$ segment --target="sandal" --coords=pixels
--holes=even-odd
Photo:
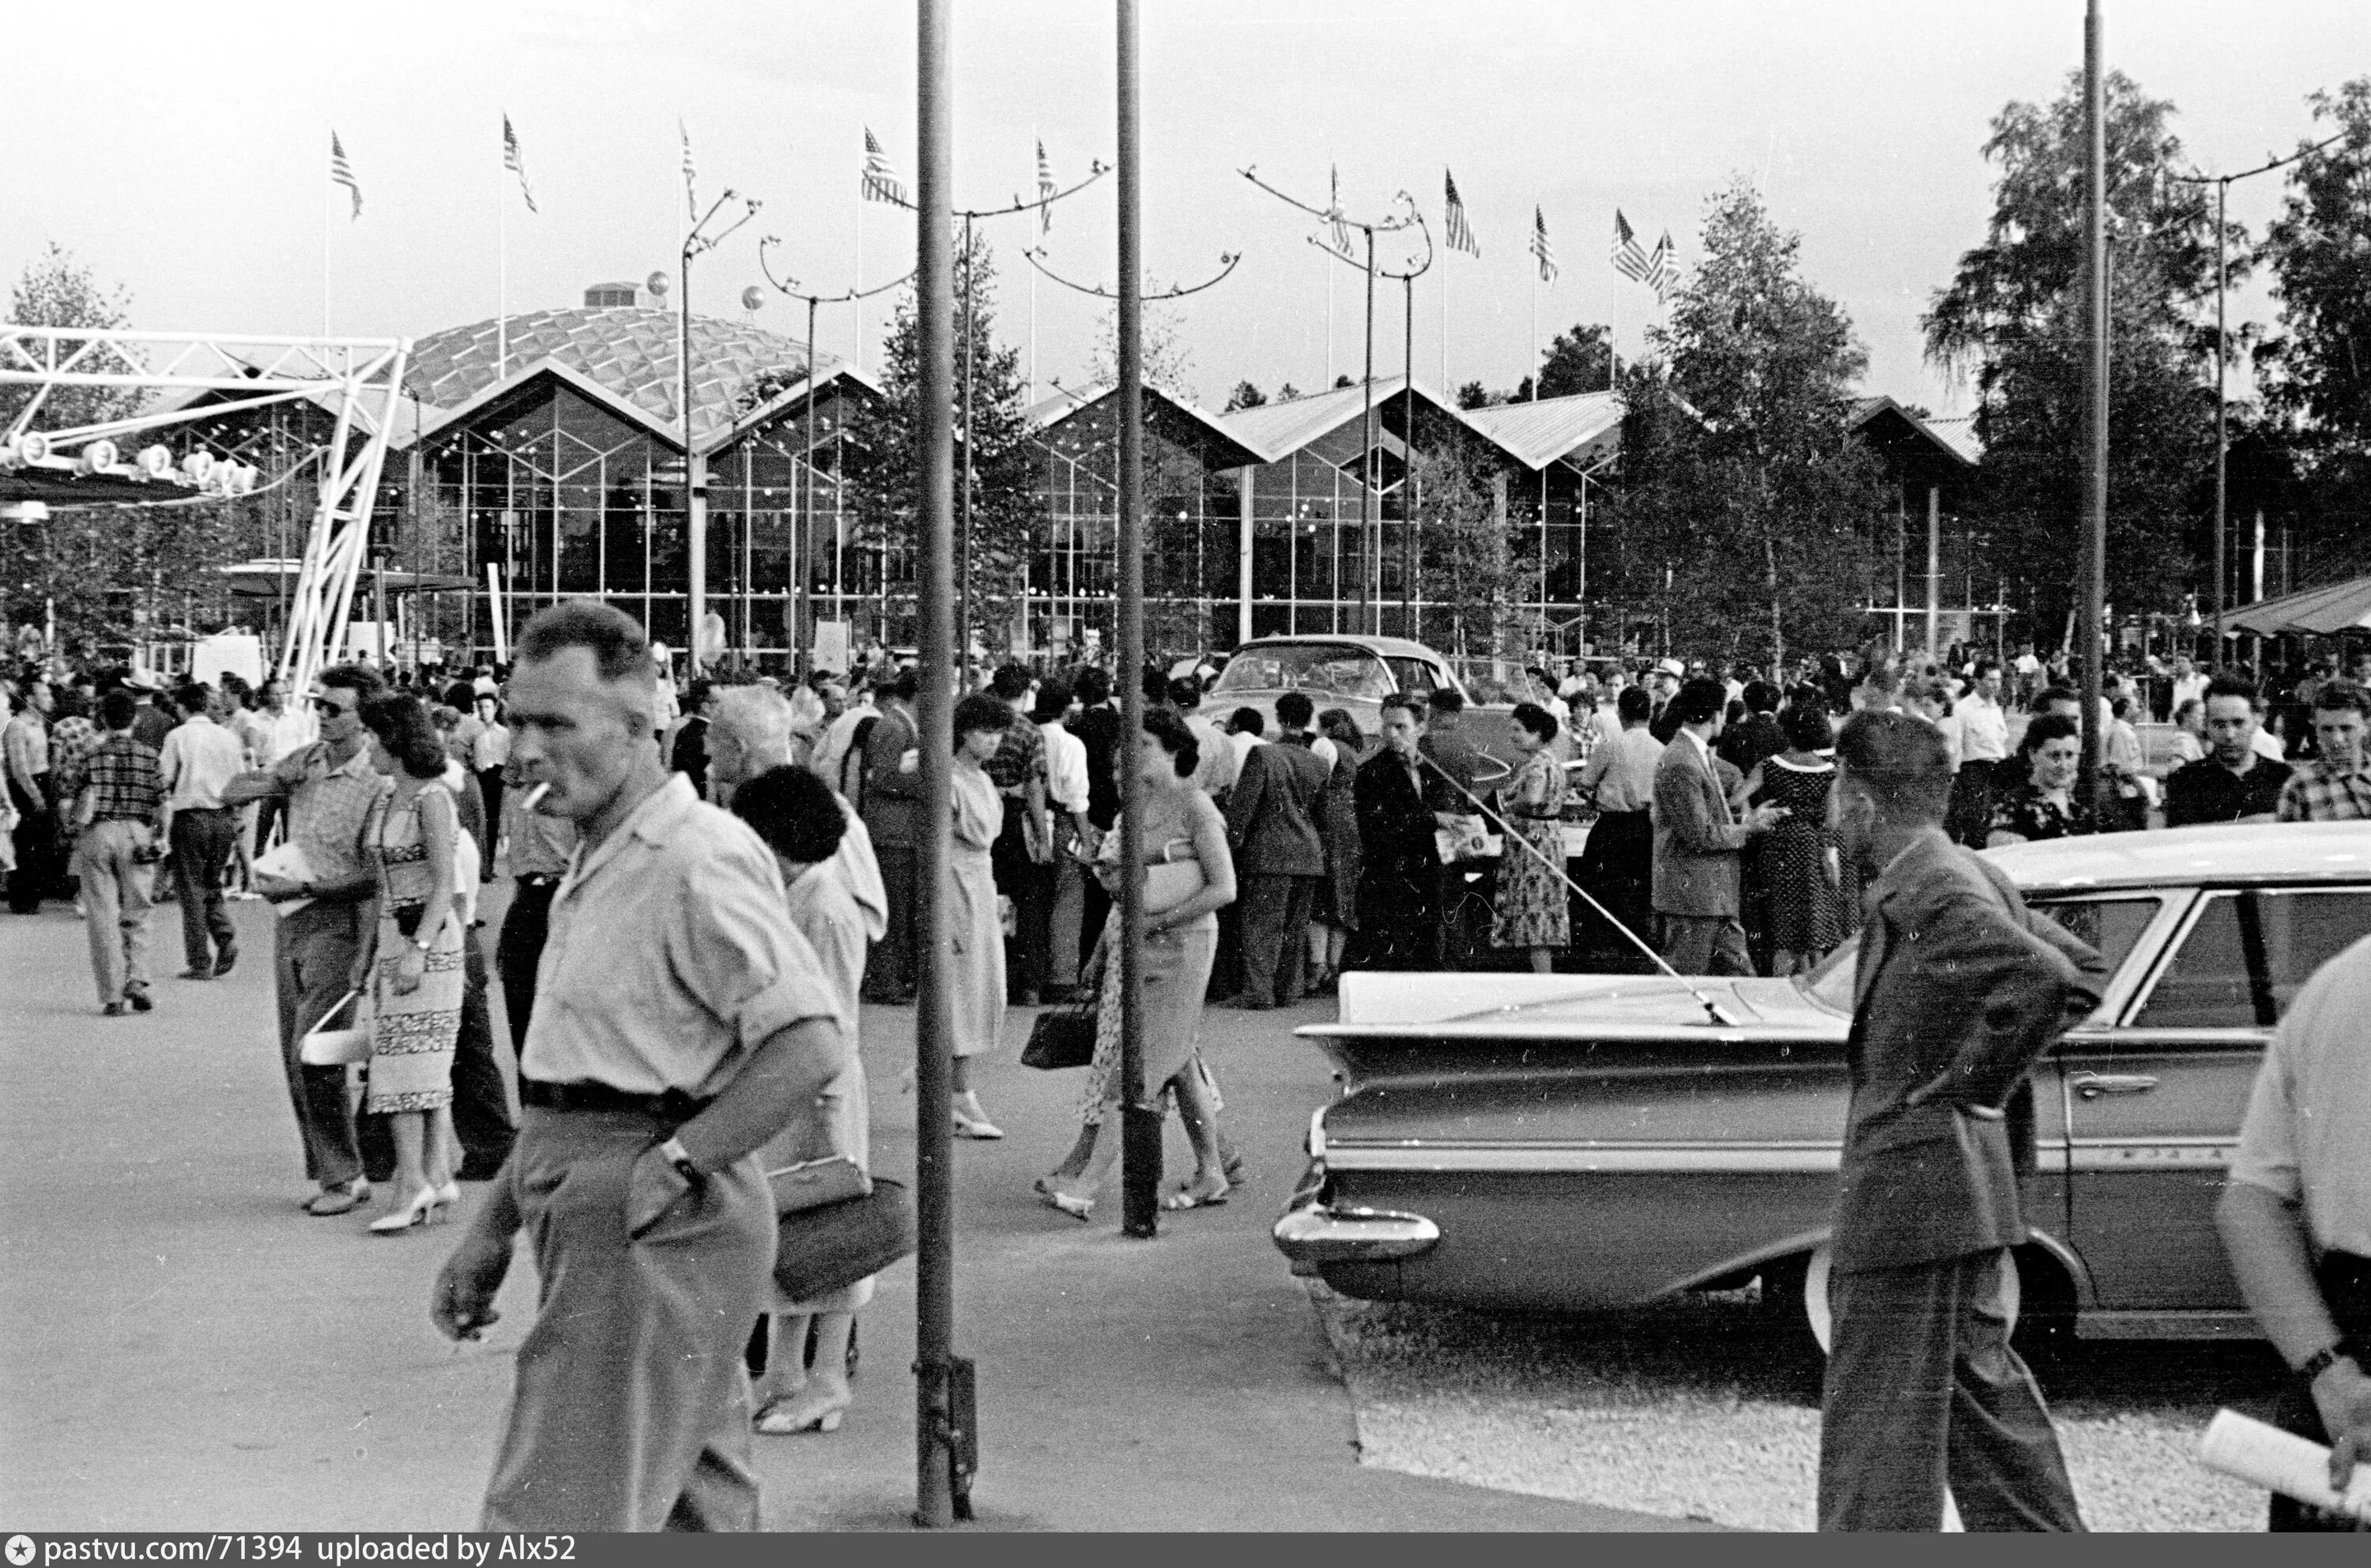
[[[850,1401],[843,1399],[834,1403],[828,1395],[810,1398],[808,1389],[769,1401],[754,1415],[753,1430],[760,1435],[784,1435],[810,1432],[832,1433],[838,1430]]]
[[[1075,1196],[1062,1191],[1050,1177],[1040,1177],[1033,1184],[1033,1190],[1046,1206],[1058,1210],[1083,1222],[1090,1218],[1095,1203],[1093,1199]]]
[[[1197,1193],[1189,1184],[1161,1199],[1161,1208],[1165,1211],[1174,1212],[1225,1205],[1230,1189],[1223,1183],[1215,1193]]]

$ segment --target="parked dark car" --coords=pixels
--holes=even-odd
[[[1336,1064],[1342,1094],[1312,1118],[1309,1172],[1274,1232],[1292,1267],[1355,1297],[1535,1310],[1604,1309],[1754,1281],[1824,1333],[1826,1242],[1848,1091],[1845,1055],[1856,951],[1848,943],[1812,974],[1793,979],[1346,974],[1338,1020],[1299,1030]],[[2102,1005],[2041,1063],[2033,1078],[2038,1167],[2026,1193],[2033,1239],[2019,1254],[2025,1315],[2093,1339],[2254,1336],[2211,1219],[2264,1046],[2282,1011],[2314,970],[2371,930],[2371,824],[2279,824],[2137,833],[2029,845],[1991,854],[2032,905],[2101,950],[2115,968]],[[1717,1023],[1691,986],[1728,1017]]]

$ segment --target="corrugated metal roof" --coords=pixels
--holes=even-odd
[[[679,317],[676,312],[642,306],[533,311],[508,317],[508,382],[519,379],[539,362],[549,358],[581,373],[671,433],[680,428],[677,406]],[[731,427],[740,392],[759,373],[777,368],[804,369],[806,352],[802,342],[736,321],[695,316],[691,321],[693,443],[704,448]],[[428,404],[450,409],[470,402],[496,384],[498,321],[491,317],[417,340],[405,385]],[[818,364],[827,372],[840,362],[818,351]]]
[[[1972,415],[1938,420],[1918,415],[1890,396],[1868,396],[1856,399],[1849,424],[1856,429],[1889,409],[1949,456],[1972,467],[1981,464],[1982,447],[1975,435]]]
[[[1268,454],[1249,444],[1220,417],[1147,385],[1143,393],[1149,403],[1164,404],[1207,432],[1213,449],[1204,459],[1213,468],[1232,467],[1274,460]],[[1117,386],[1108,382],[1095,382],[1078,388],[1065,388],[1030,407],[1024,417],[1033,433],[1041,433],[1114,396]]]
[[[1532,470],[1581,453],[1611,435],[1617,437],[1625,409],[1617,392],[1601,391],[1465,409],[1465,421]]]
[[[1364,395],[1359,385],[1355,385],[1218,415],[1217,421],[1232,438],[1266,455],[1266,461],[1278,461],[1359,416]],[[1373,384],[1373,400],[1379,406],[1401,391],[1405,377],[1379,377]],[[1438,405],[1446,406],[1420,382],[1415,386],[1417,394]]]
[[[1932,419],[1923,421],[1930,432],[1971,465],[1981,465],[1984,448],[1976,432],[1974,415],[1940,419]]]

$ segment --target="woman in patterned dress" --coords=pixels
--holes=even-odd
[[[2031,720],[2019,744],[2019,756],[2029,767],[2029,778],[1997,796],[1985,843],[1987,848],[2096,833],[2099,830],[2087,790],[2076,786],[2080,774],[2080,729],[2076,720],[2062,714],[2049,714]]]
[[[1309,934],[1308,963],[1314,976],[1307,988],[1311,995],[1335,995],[1349,941],[1358,926],[1357,895],[1360,871],[1360,846],[1355,793],[1356,774],[1365,756],[1366,740],[1347,709],[1332,708],[1318,715],[1318,732],[1335,747],[1335,758],[1326,787],[1320,796],[1317,824],[1325,852],[1326,870],[1313,903]]]
[[[1809,970],[1842,940],[1846,929],[1840,857],[1828,820],[1828,804],[1835,776],[1833,728],[1822,701],[1788,706],[1777,720],[1787,748],[1758,762],[1738,791],[1748,804],[1775,803],[1789,813],[1751,850],[1767,895],[1774,977]]]
[[[1492,940],[1497,947],[1528,949],[1530,967],[1534,974],[1552,974],[1554,953],[1570,943],[1568,891],[1561,874],[1565,861],[1562,813],[1567,790],[1565,774],[1553,745],[1559,726],[1553,715],[1535,703],[1524,702],[1514,707],[1510,725],[1510,742],[1522,759],[1511,779],[1498,793],[1508,833],[1522,843],[1508,842],[1500,859]]]
[[[364,1111],[389,1114],[397,1160],[397,1200],[369,1228],[374,1233],[396,1235],[430,1221],[459,1197],[452,1173],[459,1153],[451,1121],[452,1071],[464,992],[463,927],[456,907],[456,845],[460,829],[453,795],[439,786],[447,757],[425,707],[415,698],[396,693],[364,703],[361,717],[370,734],[373,765],[393,786],[376,806],[367,834],[379,884],[375,935],[355,963],[355,985],[369,989],[372,1015],[372,1054]]]

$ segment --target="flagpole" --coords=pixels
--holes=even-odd
[[[321,259],[322,262],[321,335],[326,340],[330,334],[331,310],[331,259],[330,238],[331,224],[326,200],[322,214]],[[335,179],[330,198],[334,199]]]
[[[852,346],[852,360],[861,375],[865,370],[863,351],[862,302],[859,300],[851,304]],[[862,261],[862,216],[864,197],[862,176],[856,213],[854,271],[851,275],[855,281],[852,286],[861,287],[863,275]]]
[[[506,162],[498,165],[497,178],[498,242],[498,337],[497,382],[507,375],[507,205],[503,187],[508,176]]]

